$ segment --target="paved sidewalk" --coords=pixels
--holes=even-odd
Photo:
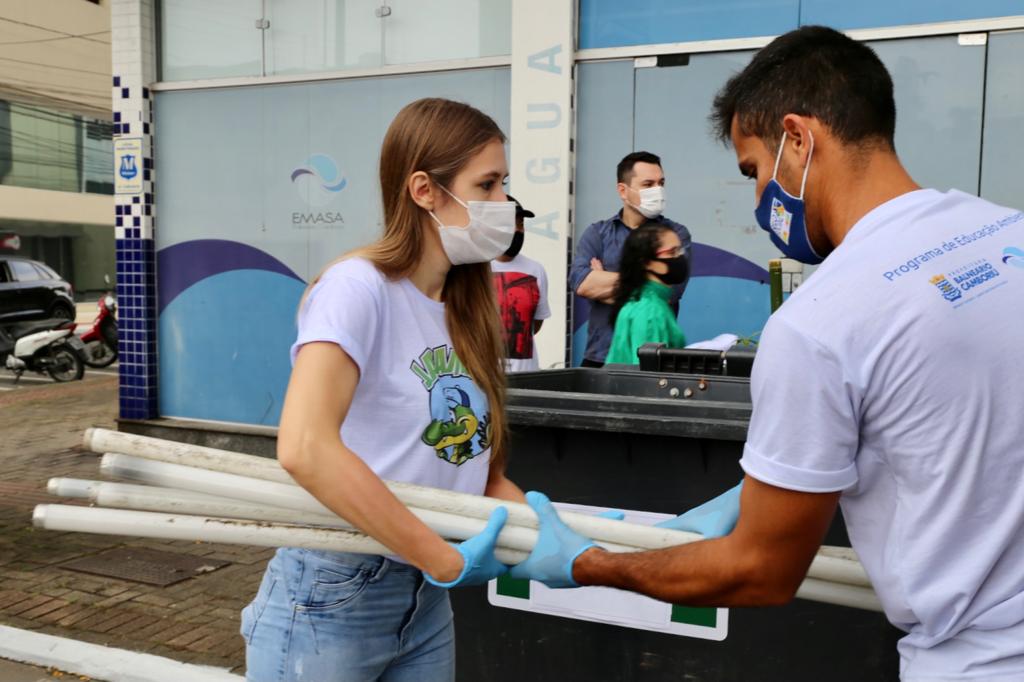
[[[168,657],[176,660],[244,671],[244,644],[238,633],[240,611],[255,593],[265,565],[274,550],[181,541],[163,541],[39,530],[30,525],[33,506],[43,503],[76,503],[47,495],[46,480],[57,476],[99,479],[99,457],[80,448],[81,435],[88,426],[116,427],[117,377],[104,377],[70,386],[0,394],[0,624]],[[125,545],[231,561],[226,567],[164,588],[75,572],[59,567],[64,562]]]

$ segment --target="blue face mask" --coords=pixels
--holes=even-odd
[[[810,149],[801,184],[799,197],[794,197],[785,191],[776,179],[787,133],[783,133],[772,178],[763,191],[758,205],[755,211],[755,217],[760,227],[769,233],[771,240],[785,256],[807,264],[819,264],[825,259],[815,251],[808,237],[805,219],[804,191],[814,146],[813,137],[810,138]]]

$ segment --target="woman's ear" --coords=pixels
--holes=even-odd
[[[410,196],[417,205],[427,211],[433,211],[435,207],[436,195],[434,185],[427,174],[422,171],[417,171],[410,176],[407,182],[407,186]]]

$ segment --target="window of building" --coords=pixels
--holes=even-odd
[[[506,55],[511,53],[511,0],[447,0],[443,3],[426,3],[421,0],[226,0],[213,4],[204,0],[163,0],[161,7],[161,80],[172,81],[247,76],[299,74],[352,69],[365,69],[391,65]]]
[[[34,105],[0,101],[0,184],[40,189],[73,192],[113,193],[113,155],[110,123],[82,118],[78,116]]]

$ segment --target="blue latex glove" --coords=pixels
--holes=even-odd
[[[725,536],[732,532],[738,520],[742,483],[715,498],[698,506],[675,518],[655,524],[659,527],[698,533],[709,539]]]
[[[597,515],[599,518],[603,518],[613,520],[623,520],[625,516],[624,512],[617,510],[608,510]]]
[[[525,560],[511,569],[509,575],[514,578],[539,581],[551,588],[579,587],[572,575],[572,567],[575,560],[582,552],[596,546],[594,542],[570,529],[558,516],[549,499],[543,493],[532,491],[526,494],[527,502],[539,516],[539,532],[538,539],[533,550]]]
[[[506,507],[500,506],[492,512],[484,529],[478,534],[454,546],[463,555],[464,565],[462,572],[455,580],[448,582],[439,582],[424,571],[424,578],[432,584],[441,587],[448,588],[483,584],[507,572],[509,567],[494,558],[494,550],[498,535],[506,521],[508,513]]]

